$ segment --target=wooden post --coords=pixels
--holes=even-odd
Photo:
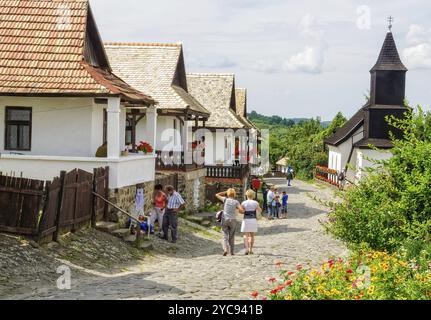
[[[92,199],[92,210],[91,227],[94,228],[95,228],[96,224],[97,216],[96,218],[97,208],[97,199],[93,194]],[[93,184],[92,188],[93,192],[97,192],[97,182],[99,169],[94,168],[93,171]]]
[[[64,187],[65,177],[67,172],[65,171],[61,171],[60,174],[60,190],[58,196],[56,214],[56,230],[53,236],[53,241],[58,241],[58,238],[60,229],[60,225],[61,207],[62,202]]]
[[[109,200],[110,192],[109,183],[109,179],[110,169],[108,165],[106,168],[105,166],[105,198]],[[104,221],[106,221],[108,220],[108,216],[109,206],[105,201],[104,206],[104,218],[103,216]]]

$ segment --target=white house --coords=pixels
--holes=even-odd
[[[346,169],[348,181],[353,182],[359,181],[364,176],[364,169],[374,166],[373,160],[386,160],[392,156],[390,150],[393,146],[390,137],[390,132],[401,138],[402,133],[389,125],[385,118],[390,115],[401,119],[408,109],[404,106],[405,94],[405,84],[407,68],[403,64],[399,56],[392,32],[388,31],[387,35],[377,62],[371,70],[371,83],[370,98],[367,104],[363,107],[341,128],[331,137],[325,141],[329,148],[329,168],[340,172]]]
[[[23,5],[22,1],[0,1],[0,171],[21,174],[27,178],[49,180],[59,175],[61,170],[81,169],[91,172],[95,167],[110,166],[110,189],[117,189],[154,181],[155,154],[121,156],[126,147],[126,119],[131,112],[145,114],[146,138],[151,142],[155,137],[156,116],[155,99],[133,88],[113,74],[95,23],[88,1],[52,0],[34,0]],[[95,157],[98,148],[107,142],[105,157]]]
[[[237,114],[237,108],[235,82],[234,74],[198,73],[191,73],[187,75],[187,80],[190,92],[211,114],[205,125],[207,131],[205,137],[205,166],[234,166],[240,164],[248,164],[248,155],[249,147],[248,143],[249,131],[254,128],[249,122]]]
[[[106,43],[105,47],[114,71],[126,81],[138,89],[149,94],[158,101],[157,110],[158,114],[156,139],[154,147],[157,151],[156,172],[179,174],[179,180],[186,181],[179,184],[179,190],[184,196],[187,202],[187,209],[194,210],[201,208],[205,205],[205,175],[204,160],[198,161],[194,155],[194,142],[199,139],[194,135],[200,123],[204,123],[211,113],[189,93],[189,86],[186,77],[183,49],[182,44],[126,43]],[[137,142],[145,138],[145,123],[138,122],[136,128]]]

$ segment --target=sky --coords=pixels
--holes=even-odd
[[[187,72],[220,72],[236,73],[236,86],[248,88],[248,109],[267,115],[278,115],[284,117],[320,117],[324,120],[331,120],[340,110],[347,117],[352,116],[364,103],[370,88],[370,70],[376,62],[388,28],[388,16],[394,16],[393,31],[402,60],[409,70],[407,77],[407,98],[411,105],[421,104],[426,110],[431,110],[431,0],[362,0],[300,0],[159,0],[155,1],[139,0],[90,0],[103,41],[183,43],[184,47]]]

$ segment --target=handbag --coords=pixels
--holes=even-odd
[[[216,220],[218,223],[222,223],[223,218],[224,214],[224,212],[222,211],[220,211],[216,213]]]

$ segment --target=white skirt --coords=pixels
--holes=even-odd
[[[244,219],[242,223],[241,232],[244,233],[257,233],[258,231],[258,226],[257,219]]]

